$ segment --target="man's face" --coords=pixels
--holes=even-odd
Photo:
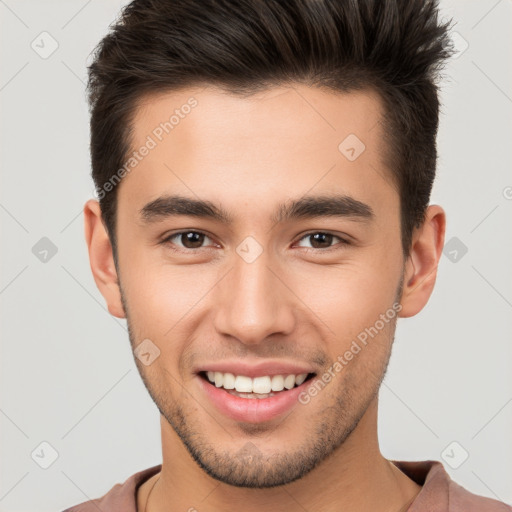
[[[341,445],[376,402],[376,396],[389,359],[396,318],[396,308],[404,266],[400,234],[399,196],[383,163],[382,107],[376,95],[365,92],[338,94],[300,86],[275,88],[244,99],[213,88],[185,90],[147,98],[134,120],[133,151],[148,143],[148,135],[156,143],[118,187],[118,275],[133,348],[148,338],[161,352],[148,366],[136,361],[153,400],[197,462],[210,475],[232,485],[259,487],[288,483],[304,475]],[[285,390],[265,399],[236,397],[205,380],[203,371],[228,368],[235,374],[272,377],[281,371],[268,363],[292,365],[316,376],[301,385],[301,401],[296,390]],[[164,196],[179,196],[195,201],[209,201],[231,218],[230,222],[209,216],[188,214],[163,215],[171,208],[144,207]],[[283,216],[282,206],[308,198],[341,199],[330,203],[329,214],[314,209],[315,199]],[[182,115],[169,133],[157,129],[177,108]],[[198,102],[193,108],[181,108],[192,97]],[[308,391],[325,376],[316,393]],[[278,408],[265,405],[280,400]],[[353,357],[347,360],[346,352],[352,350]],[[342,369],[333,363],[343,360]]]

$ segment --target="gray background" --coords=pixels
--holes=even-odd
[[[125,2],[100,0],[46,1],[0,0],[1,74],[0,78],[2,181],[0,193],[1,251],[1,470],[0,511],[52,511],[100,496],[135,472],[161,462],[159,415],[142,384],[130,352],[125,322],[110,316],[90,272],[83,232],[83,204],[93,193],[88,151],[88,116],[84,90],[89,55]],[[454,481],[476,493],[512,503],[512,345],[511,341],[512,273],[511,213],[512,207],[511,143],[512,137],[511,0],[442,1],[443,15],[456,18],[460,52],[446,68],[441,98],[443,103],[439,139],[439,171],[432,202],[444,205],[448,216],[447,241],[454,237],[442,258],[436,290],[424,311],[415,318],[400,321],[389,370],[381,391],[379,435],[382,453],[388,458],[407,460],[441,459]],[[51,463],[51,449],[40,443],[48,442],[59,456],[46,470],[39,466]],[[470,455],[457,469],[450,468],[463,460],[464,450]],[[53,255],[48,243],[46,236],[58,251]]]

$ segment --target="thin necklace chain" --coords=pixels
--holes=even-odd
[[[156,484],[160,479],[160,475],[156,481],[155,481],[148,494],[144,508],[144,511],[142,512],[147,512],[147,508],[149,500],[149,498],[153,490],[156,485]]]

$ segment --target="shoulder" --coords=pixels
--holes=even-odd
[[[450,511],[457,512],[461,511],[468,512],[512,512],[512,507],[501,501],[472,493],[452,480],[449,481],[449,499]]]
[[[65,509],[63,512],[98,512],[99,509],[103,512],[137,512],[136,499],[136,492],[139,486],[148,479],[162,469],[160,464],[138,472],[131,476],[122,483],[117,483],[105,494],[100,498],[89,500]]]
[[[391,461],[404,473],[422,488],[407,512],[422,512],[426,511],[433,512],[512,512],[512,507],[501,501],[475,494],[453,481],[440,461],[429,460],[425,461]]]

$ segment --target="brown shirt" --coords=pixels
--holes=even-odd
[[[473,494],[454,482],[446,472],[441,462],[430,460],[426,461],[390,461],[422,488],[406,512],[512,512],[512,507],[499,501]],[[132,475],[122,484],[117,484],[101,498],[86,502],[67,509],[62,512],[115,512],[137,512],[137,500],[136,496],[138,487],[161,469],[161,465],[157,465]]]

